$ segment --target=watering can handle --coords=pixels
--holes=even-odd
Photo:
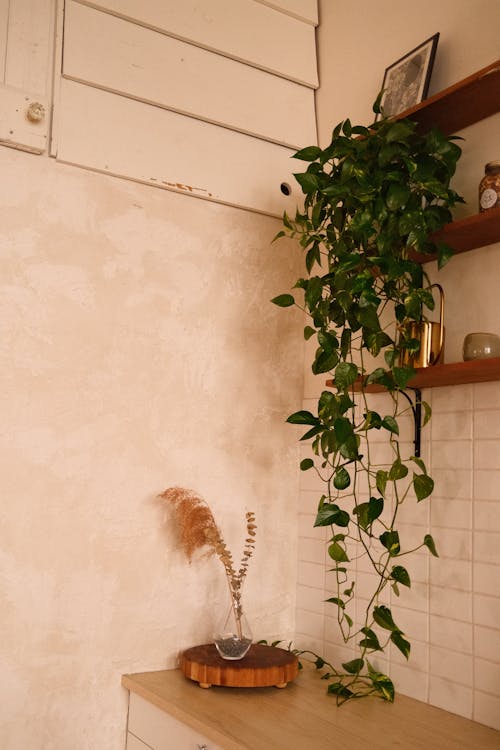
[[[440,284],[436,283],[430,286],[429,289],[438,288],[440,295],[440,311],[439,324],[440,328],[439,349],[431,364],[438,362],[442,352],[444,341],[444,291]]]

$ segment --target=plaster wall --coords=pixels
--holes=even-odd
[[[245,509],[255,509],[258,524],[256,553],[251,562],[244,594],[255,638],[292,637],[294,628],[296,535],[297,449],[283,420],[296,406],[302,390],[300,320],[268,303],[271,297],[287,289],[299,273],[287,242],[269,245],[279,226],[275,219],[55,163],[52,159],[0,148],[0,308],[1,404],[0,453],[2,497],[0,561],[0,745],[3,750],[116,750],[124,748],[127,694],[120,686],[120,674],[173,667],[180,649],[210,640],[216,617],[226,608],[224,571],[217,560],[196,560],[189,566],[156,499],[157,492],[176,484],[198,490],[208,501],[237,560],[243,539]]]
[[[432,500],[421,503],[402,519],[401,533],[408,547],[421,543],[425,533],[430,530],[441,554],[438,561],[427,554],[417,554],[411,566],[412,590],[389,600],[413,646],[409,664],[393,648],[376,662],[394,678],[396,690],[500,729],[500,588],[499,481],[500,477],[499,386],[497,382],[423,391],[423,397],[432,405],[434,416],[424,433],[423,456],[436,484]],[[384,69],[434,33],[441,33],[430,90],[430,95],[498,59],[499,4],[477,0],[445,0],[439,3],[383,0],[349,5],[335,0],[321,0],[318,42],[320,85],[317,95],[320,142],[325,146],[336,123],[349,116],[354,124],[370,124],[371,106],[382,83]],[[318,649],[337,662],[354,656],[341,642],[334,613],[323,601],[332,595],[323,532],[311,529],[320,488],[311,471],[302,474],[299,527],[297,639],[302,645]],[[446,333],[445,362],[461,361],[463,337],[472,330],[500,332],[498,243],[457,257],[439,274],[432,263],[426,267],[432,280],[440,280],[446,291],[445,319]],[[455,188],[465,196],[468,204],[457,212],[457,217],[478,212],[477,189],[485,162],[498,158],[499,114],[462,132],[464,155],[455,179]],[[326,378],[312,376],[307,358],[305,368],[304,408],[314,410]],[[369,571],[357,569],[361,601],[368,600],[371,582]],[[406,424],[404,436],[411,454],[411,424]],[[376,411],[383,411],[382,397],[374,397]]]

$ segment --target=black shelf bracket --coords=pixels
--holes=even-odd
[[[400,392],[409,402],[412,410],[414,421],[414,455],[419,458],[421,454],[421,439],[422,417],[422,394],[420,388],[407,388],[407,390],[401,390]],[[407,392],[408,389],[414,392],[414,398],[413,400]]]

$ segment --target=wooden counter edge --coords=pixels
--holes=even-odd
[[[227,733],[221,732],[195,717],[191,712],[183,711],[176,703],[163,698],[151,687],[147,687],[139,681],[142,676],[162,675],[166,672],[178,672],[181,677],[198,690],[203,690],[198,684],[191,681],[183,675],[179,668],[169,670],[161,670],[122,675],[121,683],[123,687],[147,701],[197,732],[205,736],[214,742],[223,746],[225,750],[247,750],[247,746],[234,741]]]

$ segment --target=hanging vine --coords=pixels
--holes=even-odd
[[[418,354],[420,342],[411,336],[410,322],[424,320],[434,304],[428,276],[413,254],[436,255],[440,269],[453,253],[447,245],[433,242],[431,234],[452,220],[450,208],[463,199],[449,186],[461,151],[452,138],[434,130],[421,135],[412,121],[381,119],[368,128],[352,125],[348,119],[335,127],[330,144],[324,149],[312,145],[297,152],[294,157],[308,163],[307,171],[295,174],[304,194],[304,206],[293,219],[285,214],[278,237],[287,236],[297,240],[305,255],[306,275],[294,284],[302,299],[285,293],[271,300],[280,307],[297,306],[309,316],[303,338],[316,337],[317,346],[312,364],[313,374],[331,373],[333,389],[321,392],[316,413],[300,410],[288,417],[288,422],[308,428],[300,440],[311,442],[312,457],[301,460],[301,471],[316,471],[325,485],[319,500],[315,525],[331,528],[327,551],[332,562],[332,594],[326,601],[335,608],[342,641],[355,646],[358,656],[337,668],[315,655],[316,666],[325,671],[329,692],[336,695],[339,703],[351,698],[374,694],[392,702],[395,688],[389,677],[376,670],[369,658],[392,644],[408,659],[412,647],[382,598],[388,587],[399,597],[402,587],[411,588],[410,574],[404,564],[404,557],[425,546],[434,557],[438,554],[430,533],[413,549],[403,547],[398,530],[399,511],[403,503],[421,502],[432,494],[434,483],[419,455],[405,455],[400,438],[401,419],[411,408],[401,397],[415,372],[401,356]],[[358,558],[365,557],[376,580],[361,622],[355,620],[356,583],[353,568]],[[386,435],[390,458],[382,466],[372,461],[374,431]],[[387,414],[371,410],[367,389],[375,384],[389,395]],[[431,418],[430,406],[421,402],[424,424]]]

